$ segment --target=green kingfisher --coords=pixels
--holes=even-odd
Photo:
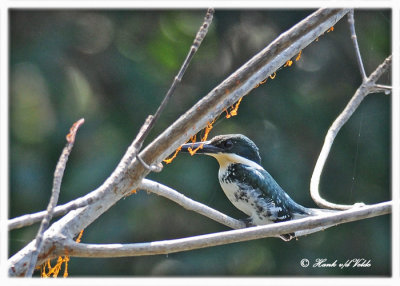
[[[250,217],[245,220],[247,226],[262,225],[290,220],[318,214],[319,210],[304,207],[295,202],[278,184],[274,179],[261,165],[261,160],[258,147],[250,139],[243,135],[239,134],[230,134],[226,135],[219,135],[208,141],[183,144],[181,151],[188,152],[198,148],[196,154],[204,154],[216,158],[220,166],[218,176],[219,182],[226,196],[234,206]],[[295,236],[295,234],[286,234],[281,236],[282,239],[289,240]]]

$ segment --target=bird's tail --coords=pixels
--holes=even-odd
[[[316,216],[329,214],[333,214],[341,211],[337,210],[323,209],[312,208],[308,208],[307,210],[308,214],[296,214],[293,219],[298,219],[312,216]],[[295,232],[295,237],[307,235],[313,233],[318,232],[327,228],[331,227],[332,225],[330,226],[324,226],[318,227],[311,229],[303,230]]]
[[[322,209],[316,209],[310,208],[312,209],[307,209],[307,214],[295,214],[294,219],[307,218],[305,217],[324,215],[329,214],[333,214],[341,211],[336,210]],[[328,226],[322,226],[310,229],[300,230],[301,231],[296,231],[294,235],[297,237],[306,235],[323,230],[324,230],[332,226],[332,225]]]
[[[298,219],[305,218],[311,216],[316,216],[320,215],[333,214],[339,212],[338,210],[324,209],[310,208],[306,208],[306,211],[305,211],[301,213],[294,213],[293,215],[293,219]]]
[[[310,215],[314,216],[328,214],[333,214],[341,211],[337,210],[325,209],[311,208],[307,209],[310,211]]]

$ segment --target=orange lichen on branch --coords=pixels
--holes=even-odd
[[[180,147],[182,146],[178,147],[172,157],[162,160],[167,164],[170,164],[176,157],[181,150],[182,147]]]
[[[288,60],[285,64],[284,67],[290,66],[289,67],[293,64],[293,61],[292,60]]]
[[[326,31],[324,32],[327,33],[334,31],[334,27],[333,26],[331,27]],[[317,43],[319,41],[319,37],[318,36],[315,40]],[[322,36],[324,34],[323,32]]]
[[[51,276],[54,278],[58,277],[58,275],[61,270],[63,263],[64,265],[64,269],[63,278],[69,277],[68,276],[68,263],[70,259],[71,258],[67,255],[63,257],[59,256],[55,265],[51,267],[51,261],[49,260],[40,266],[41,270],[41,277],[43,278],[47,278]],[[84,230],[82,229],[79,234],[76,240],[75,241],[80,244],[83,233]]]
[[[302,51],[301,49],[297,56],[295,60],[297,61],[300,60],[302,52]]]
[[[232,109],[229,113],[229,114],[226,115],[226,118],[229,118],[237,115],[237,112],[240,104],[243,98],[242,96],[237,102],[235,106],[233,107],[232,105]]]
[[[229,117],[229,113],[227,109],[224,109],[224,110],[226,113],[226,118],[229,118],[228,115]],[[257,88],[259,84],[255,87],[256,88]]]
[[[231,106],[231,109],[228,113],[228,109],[223,109],[226,113],[226,118],[229,118],[237,115],[238,111],[238,109],[243,98],[243,97],[238,100],[234,106]],[[204,134],[201,139],[203,142],[207,140],[209,134],[213,127],[213,124],[218,120],[219,116],[215,117],[212,121],[207,123],[207,125],[204,130]],[[170,164],[176,157],[181,150],[181,146],[176,149],[176,150],[174,154],[169,158],[163,160],[166,164]],[[188,151],[192,156],[199,150],[203,148],[203,144],[200,144],[197,148],[193,149],[189,146]],[[196,141],[196,135],[195,135],[190,138],[190,142],[195,143]],[[266,79],[261,82],[261,83],[265,83]]]
[[[82,242],[81,241],[81,240],[83,233],[84,229],[82,229],[79,234],[76,240],[74,240],[78,243]],[[135,190],[134,190],[135,192],[137,191]]]
[[[82,119],[81,119],[77,121],[71,126],[70,131],[66,136],[66,139],[68,143],[74,143],[76,134],[79,128],[84,122],[85,121],[83,117]]]
[[[257,88],[261,85],[267,82],[268,77],[266,78],[257,84],[254,88]]]
[[[230,108],[231,108],[231,111],[228,112],[225,108],[225,112],[227,113],[225,117],[228,119],[233,116],[231,114],[231,113],[234,108],[233,104]]]
[[[191,156],[195,155],[198,150],[203,148],[203,145],[205,144],[200,144],[200,146],[194,149],[193,150],[190,146],[188,149],[188,153],[189,152]]]
[[[272,80],[273,79],[276,77],[276,72],[273,73],[273,74],[269,76]]]
[[[131,195],[133,195],[137,193],[137,189],[133,189],[124,196],[127,197]]]
[[[167,164],[173,163],[172,162],[176,157],[181,150],[182,146],[178,147],[173,155],[169,158],[162,160]],[[192,143],[196,142],[196,134],[190,138],[190,140]],[[190,150],[187,151],[191,152],[191,149],[189,148]]]
[[[198,150],[203,148],[203,144],[202,143],[199,147],[193,150],[190,146],[188,149],[188,151],[192,157],[197,151]],[[195,144],[196,140],[197,135],[196,134],[194,135],[190,138],[190,140],[193,144],[194,142]]]
[[[64,262],[64,269],[63,278],[67,278],[69,274],[68,273],[68,263],[70,259],[69,256],[64,256],[63,260]]]
[[[64,276],[64,278],[68,276],[68,272],[67,270],[68,266],[69,256],[64,256],[64,258],[60,256],[59,256],[55,265],[51,267],[51,263],[50,260],[43,264],[41,268],[41,277],[43,278],[47,278],[51,276],[54,278],[58,277],[58,275],[61,269],[63,263],[65,263],[64,272],[63,278]]]
[[[206,141],[211,130],[212,130],[213,126],[213,125],[217,119],[216,117],[212,122],[208,122],[204,132],[203,138],[202,136],[201,140],[202,142]],[[189,147],[188,150],[188,151],[192,157],[199,149],[202,149],[204,144],[200,144],[197,148],[193,149]],[[196,135],[192,137],[191,140],[193,143],[196,142]]]
[[[207,127],[205,128],[205,132],[201,140],[202,142],[203,140],[203,142],[207,140],[209,133],[212,130],[213,126],[213,125],[217,119],[216,117],[211,123],[209,123],[211,122],[207,123]]]

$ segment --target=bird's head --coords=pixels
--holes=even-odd
[[[229,134],[225,135],[220,135],[215,137],[208,141],[191,143],[183,144],[181,151],[185,152],[189,152],[189,148],[193,149],[199,148],[195,154],[204,154],[215,157],[217,159],[221,166],[226,163],[234,162],[245,163],[249,164],[248,160],[255,163],[260,166],[261,162],[261,159],[258,148],[250,139],[243,135],[239,134]]]

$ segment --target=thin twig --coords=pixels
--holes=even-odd
[[[367,76],[365,70],[360,52],[355,29],[354,13],[354,9],[353,9],[347,14],[348,18],[348,21],[351,35],[351,39],[353,43],[356,54],[356,57],[359,68],[361,75],[363,83],[367,80]]]
[[[283,234],[292,233],[298,233],[306,230],[319,228],[323,229],[341,224],[391,213],[392,207],[392,201],[377,204],[335,213],[285,222],[236,230],[232,230],[221,232],[178,239],[142,243],[122,244],[93,244],[77,243],[70,238],[66,244],[64,249],[60,249],[58,255],[62,255],[65,250],[70,255],[76,257],[120,257],[150,255],[165,254],[191,250],[220,245],[269,237],[275,237]]]
[[[150,122],[140,138],[138,143],[140,147],[139,146],[138,153],[144,141],[148,135],[172,96],[178,84],[181,80],[194,55],[197,51],[206,35],[213,18],[214,8],[209,8],[206,14],[202,25],[201,25],[187,56],[182,65],[177,75],[174,79],[162,102],[161,103],[156,112],[151,118]],[[156,170],[160,169],[158,167],[154,168],[150,167],[141,159],[138,160],[143,164],[143,166],[150,171]]]
[[[329,129],[326,135],[324,143],[316,164],[311,178],[310,189],[311,196],[317,205],[324,208],[344,210],[360,205],[360,202],[353,205],[345,205],[332,203],[322,198],[319,192],[319,184],[321,175],[332,145],[336,136],[342,127],[348,120],[358,107],[364,98],[373,91],[376,82],[388,69],[391,65],[392,60],[392,56],[388,56],[382,64],[378,66],[376,70],[369,76],[365,82],[363,82],[340,115],[338,116]]]
[[[385,85],[381,84],[375,84],[372,89],[371,93],[378,93],[382,92],[387,95],[389,95],[392,91],[392,86]]]
[[[80,126],[85,122],[83,118],[73,124],[70,130],[70,132],[66,137],[67,143],[63,150],[56,167],[54,175],[52,192],[51,193],[51,197],[47,208],[46,213],[42,221],[36,237],[35,249],[31,254],[30,262],[29,262],[26,274],[26,277],[31,277],[34,271],[36,264],[37,259],[42,247],[43,241],[43,235],[45,231],[46,231],[53,216],[53,211],[58,201],[61,185],[62,180],[67,161],[70,154],[72,150],[75,140],[76,133]]]

